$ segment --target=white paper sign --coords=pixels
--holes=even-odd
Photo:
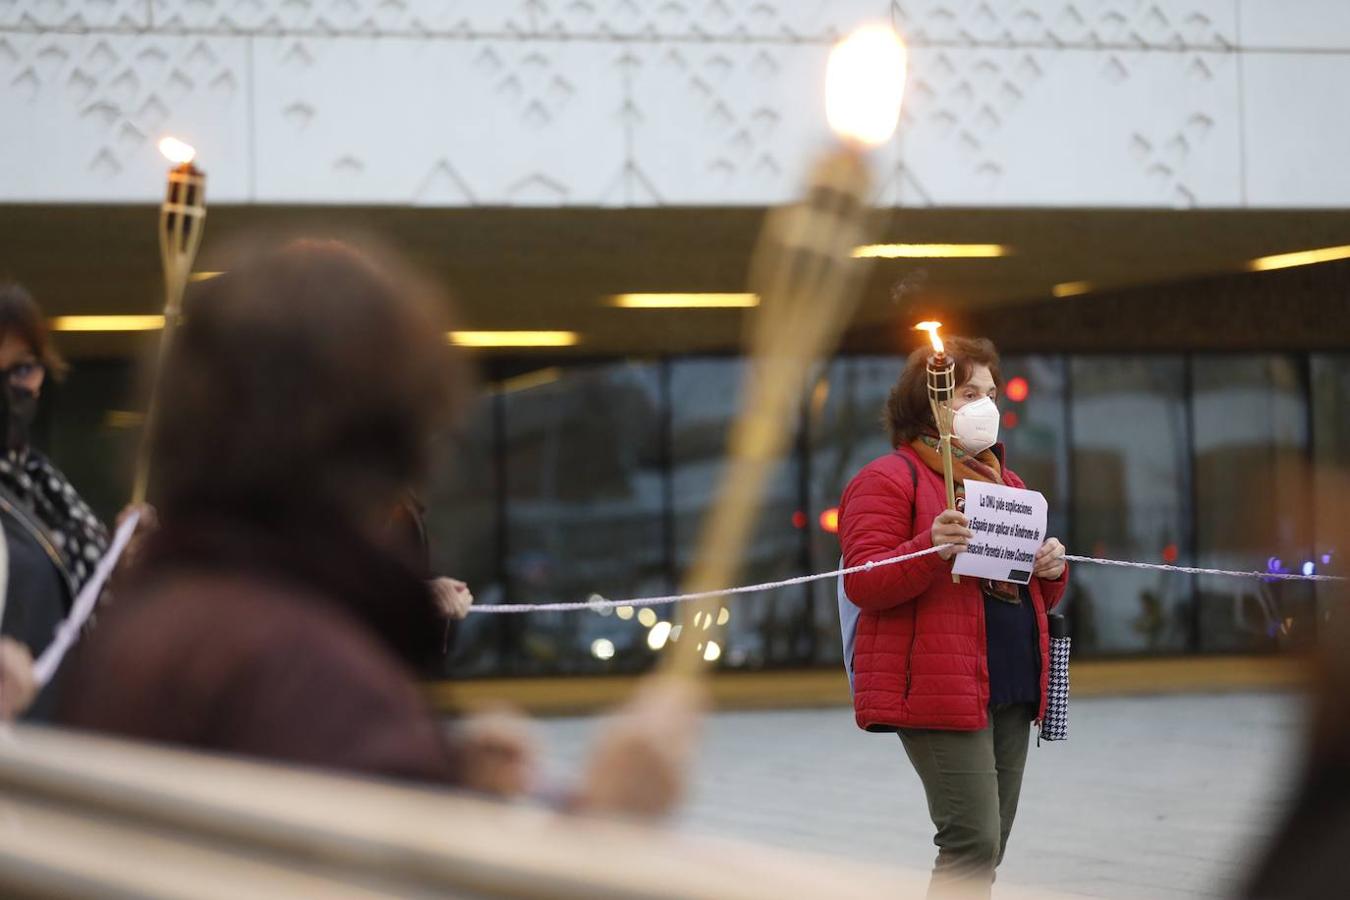
[[[1030,581],[1035,556],[1045,539],[1048,505],[1043,495],[1037,492],[970,480],[965,480],[965,512],[973,535],[966,550],[955,556],[953,568],[955,574],[1025,584]]]

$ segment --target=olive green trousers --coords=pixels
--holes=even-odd
[[[988,897],[996,868],[1004,855],[1018,805],[1035,708],[1028,703],[991,707],[989,727],[969,732],[922,729],[901,729],[900,736],[904,749],[923,783],[938,850],[928,896],[933,897]]]

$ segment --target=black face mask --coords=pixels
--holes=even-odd
[[[0,436],[0,445],[5,450],[23,450],[29,445],[31,426],[37,411],[37,395],[27,388],[5,382],[4,390],[0,390],[0,429],[4,429]]]

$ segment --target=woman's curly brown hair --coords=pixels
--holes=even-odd
[[[929,400],[927,385],[927,360],[931,352],[929,348],[923,347],[911,353],[901,374],[889,393],[884,412],[884,420],[893,448],[910,442],[924,433],[935,431],[936,427]],[[969,379],[974,366],[983,365],[989,368],[996,387],[1002,386],[998,352],[993,343],[985,338],[944,337],[946,352],[955,360],[955,383],[958,388]]]

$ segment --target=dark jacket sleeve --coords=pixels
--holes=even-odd
[[[906,478],[899,478],[877,466],[869,466],[857,475],[845,490],[840,507],[840,539],[846,568],[931,548],[931,521],[913,523],[914,485]],[[920,558],[845,576],[845,591],[849,599],[860,608],[870,610],[887,609],[915,599],[928,589],[936,576],[948,570],[950,565],[936,553]]]
[[[435,717],[425,705],[410,676],[367,641],[317,617],[304,624],[303,633],[280,634],[250,660],[250,672],[239,692],[231,698],[227,715],[221,718],[219,742],[236,752],[369,775],[454,784],[459,778],[454,753]]]

